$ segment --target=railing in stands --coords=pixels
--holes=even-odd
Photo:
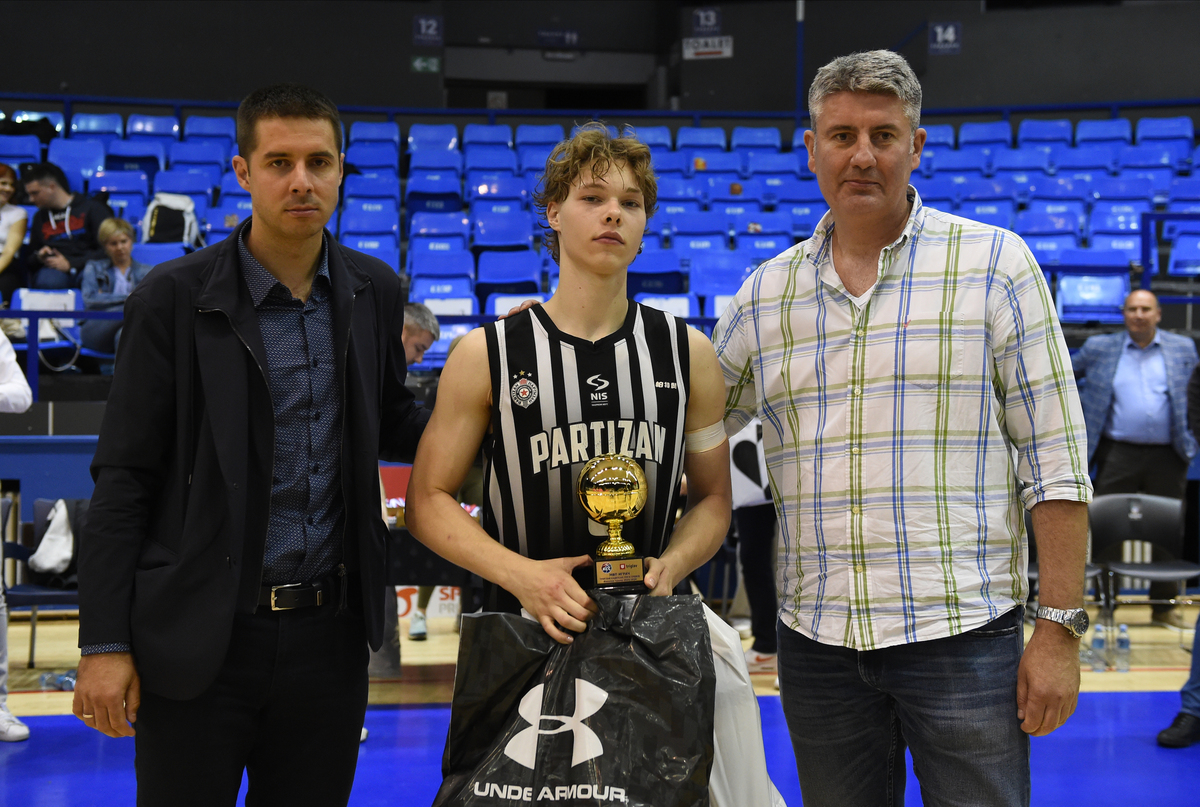
[[[51,310],[20,310],[5,311],[17,318],[29,320],[25,331],[36,340],[41,318],[67,318],[76,320],[89,319],[99,319],[118,320],[123,318],[123,311]],[[32,400],[36,402],[39,398],[39,390],[40,362],[36,356],[39,351],[26,349],[26,377],[32,392]]]
[[[552,117],[597,119],[606,118],[664,118],[691,119],[692,125],[700,126],[705,119],[795,119],[796,110],[761,111],[590,110],[425,108],[392,106],[347,105],[338,107],[344,113],[359,115],[381,115],[392,121],[398,116],[413,117],[485,117],[490,125],[502,118]],[[1200,107],[1200,97],[1152,100],[1131,100],[1107,102],[1081,102],[1062,104],[1018,104],[922,109],[922,117],[958,117],[995,115],[1007,121],[1014,115],[1105,110],[1114,118],[1120,118],[1123,110],[1181,107]],[[218,101],[8,92],[0,92],[0,100],[61,104],[68,126],[75,104],[122,106],[170,107],[182,122],[184,109],[211,109],[236,110],[238,102]]]

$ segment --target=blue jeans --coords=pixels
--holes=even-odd
[[[906,776],[904,750],[909,747],[926,807],[988,805],[992,807],[1030,805],[1029,741],[1017,718],[1017,670],[1023,649],[1022,606],[977,629],[949,638],[866,651],[817,643],[779,623],[779,671],[782,705],[794,748],[805,807],[878,807],[903,805]]]
[[[1181,691],[1182,705],[1182,711],[1200,718],[1200,661],[1197,657],[1197,651],[1200,651],[1200,617],[1197,621],[1197,631],[1194,637],[1190,674]]]
[[[78,283],[72,274],[47,267],[43,267],[34,272],[32,287],[40,289],[64,289],[78,287]]]

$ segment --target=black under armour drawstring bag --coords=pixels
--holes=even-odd
[[[444,781],[432,807],[460,807],[490,805],[627,805],[631,807],[702,807],[709,804],[708,780],[713,758],[713,707],[715,676],[709,632],[699,596],[616,598],[592,592],[600,612],[570,646],[556,643],[537,623],[512,614],[488,613],[463,617],[450,727],[443,759]]]

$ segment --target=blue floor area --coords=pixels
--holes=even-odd
[[[1200,745],[1179,751],[1157,748],[1154,735],[1169,723],[1180,706],[1177,693],[1084,693],[1072,721],[1048,738],[1034,738],[1032,754],[1033,805],[1088,805],[1092,807],[1129,807],[1147,803],[1181,805],[1200,803]],[[25,743],[0,744],[0,806],[72,807],[134,804],[133,741],[109,739],[85,728],[71,716],[28,717],[32,738]],[[430,805],[440,783],[440,760],[450,711],[447,706],[380,706],[368,710],[369,739],[362,747],[351,806]],[[778,698],[760,698],[768,767],[775,783],[791,807],[801,803],[793,758]],[[921,805],[919,789],[910,769],[906,805]]]

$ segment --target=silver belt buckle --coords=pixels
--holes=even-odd
[[[295,606],[277,606],[276,601],[276,595],[278,590],[297,589],[305,584],[300,583],[290,584],[271,586],[270,606],[272,611],[294,610]]]

